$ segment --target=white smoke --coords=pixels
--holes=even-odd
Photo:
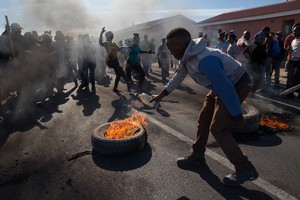
[[[54,0],[50,1],[46,0],[31,0],[27,5],[24,10],[23,14],[26,19],[26,23],[30,26],[35,30],[42,31],[41,29],[46,30],[52,29],[53,30],[60,30],[64,32],[77,31],[80,29],[82,30],[86,29],[88,22],[89,18],[86,11],[85,5],[77,1],[67,0],[62,1],[58,0]],[[27,25],[23,25],[24,27]]]
[[[31,28],[32,30],[27,31],[37,30],[40,32],[47,30],[60,30],[68,34],[73,34],[89,33],[98,36],[103,26],[107,27],[111,30],[119,30],[137,23],[142,23],[155,18],[154,11],[161,8],[161,1],[157,0],[145,1],[131,0],[117,1],[119,0],[103,1],[89,0],[85,1],[69,0],[30,0],[24,8],[22,13],[24,21],[20,22],[22,26]]]

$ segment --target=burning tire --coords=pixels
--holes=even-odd
[[[243,116],[246,121],[247,122],[245,126],[241,128],[231,127],[231,131],[233,134],[250,133],[254,132],[255,131],[260,127],[260,123],[261,113],[254,107],[248,104],[242,104],[243,114]]]
[[[97,152],[104,155],[110,155],[115,156],[120,155],[131,154],[139,151],[144,148],[145,145],[147,141],[147,134],[145,129],[141,124],[139,127],[135,135],[131,137],[127,138],[117,139],[108,139],[105,135],[105,131],[110,125],[110,123],[106,123],[96,128],[93,133],[91,138],[91,142],[94,149]]]

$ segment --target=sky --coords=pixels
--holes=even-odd
[[[23,28],[23,33],[28,31],[37,30],[40,34],[46,30],[61,30],[66,33],[70,32],[75,33],[99,33],[103,26],[113,31],[116,31],[129,26],[176,15],[181,14],[197,22],[210,18],[223,13],[250,8],[285,2],[286,0],[196,0],[141,0],[60,0],[0,0],[0,11],[2,18],[0,18],[0,26],[4,31],[6,22],[4,17],[8,15],[9,23],[18,22]]]

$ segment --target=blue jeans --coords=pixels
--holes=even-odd
[[[279,83],[280,69],[281,63],[282,61],[277,59],[273,59],[272,62],[272,68],[270,74],[271,72],[271,76],[274,70],[275,73],[274,75],[275,77],[275,83]]]

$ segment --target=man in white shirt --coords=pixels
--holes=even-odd
[[[229,34],[229,38],[228,41],[229,45],[227,50],[227,54],[236,59],[237,53],[237,48],[236,39],[236,35],[234,34]]]
[[[243,53],[247,46],[249,46],[250,42],[249,40],[251,35],[249,31],[244,31],[243,35],[242,37],[238,39],[237,44],[237,54],[236,59],[242,63],[243,65],[244,67],[246,63],[247,62],[243,54]]]
[[[287,62],[287,78],[286,89],[290,88],[296,85],[300,84],[300,24],[299,26],[295,26],[293,29],[293,33],[295,37],[291,44],[290,52],[289,52],[291,56],[289,60]],[[295,98],[294,93],[291,93],[286,95],[286,98]],[[300,96],[300,90],[295,91],[298,92],[298,99]]]

